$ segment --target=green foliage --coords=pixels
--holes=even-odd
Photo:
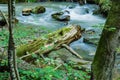
[[[7,45],[8,41],[8,30],[4,29],[0,31],[0,47],[5,46]]]
[[[95,24],[97,25],[93,25],[92,27],[102,29],[104,28],[104,24]]]
[[[44,68],[43,69],[37,68],[32,71],[29,71],[19,70],[20,72],[21,80],[32,80],[30,79],[39,80],[48,80],[57,79],[62,80],[63,76],[64,76],[62,71],[58,70],[55,71],[53,67],[48,66]]]
[[[8,80],[9,73],[7,72],[3,72],[5,73],[0,72],[0,80]]]
[[[26,43],[30,40],[32,40],[38,37],[38,34],[40,37],[41,34],[45,34],[45,30],[46,32],[46,33],[51,31],[44,27],[35,27],[29,26],[27,27],[20,24],[16,24],[18,25],[14,28],[14,33],[13,31],[14,38],[16,45]],[[8,42],[8,36],[9,38],[8,34],[9,35],[8,29],[4,29],[0,31],[0,47],[7,46]]]
[[[27,0],[27,2],[36,2],[38,0]]]
[[[8,61],[3,59],[4,60],[0,60],[0,66],[6,66],[8,63]]]
[[[117,29],[114,27],[106,27],[105,30],[112,32],[113,32]]]
[[[76,70],[72,68],[72,67],[67,64],[64,64],[64,68],[65,67],[67,71],[66,75],[67,73],[67,79],[65,80],[89,80],[90,79],[90,75],[89,77],[88,72],[85,72],[80,70]]]
[[[109,0],[100,0],[99,4],[101,5],[101,9],[104,11],[109,11],[111,7],[111,1]]]
[[[45,62],[42,64],[46,64],[46,66],[42,68],[36,68],[33,70],[21,70],[21,69],[19,70],[21,78],[21,80],[32,80],[30,79],[34,80],[32,79],[37,80],[89,80],[90,78],[89,74],[88,76],[89,71],[85,71],[87,72],[81,70],[77,70],[70,66],[74,64],[75,63],[66,64],[65,62],[61,67],[60,65],[59,69],[54,69],[56,68],[55,63],[55,61],[53,59],[45,58]],[[50,63],[49,65],[47,64]]]
[[[120,46],[116,49],[118,54],[119,52],[120,54]]]

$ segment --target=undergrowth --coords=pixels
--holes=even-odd
[[[88,70],[84,70],[86,71],[79,69],[73,67],[74,64],[72,63],[62,63],[61,65],[57,63],[55,63],[55,60],[49,58],[45,58],[45,61],[37,56],[38,55],[32,55],[33,58],[36,58],[34,65],[36,65],[36,67],[32,69],[27,70],[19,68],[19,71],[21,80],[89,80],[90,77],[89,73],[91,72]],[[16,24],[18,25],[14,28],[14,38],[16,46],[20,44],[22,44],[27,43],[27,42],[39,37],[42,35],[43,35],[47,33],[52,32],[50,30],[44,27],[35,27],[29,26],[27,27],[20,24]],[[1,30],[0,33],[0,47],[7,47],[8,41],[8,29],[4,28],[6,29]],[[8,80],[9,77],[8,73],[9,75],[9,73],[5,71],[6,72],[0,72],[0,80]],[[7,56],[6,59],[2,59],[2,61],[0,58],[0,66],[8,66],[6,65],[7,61]],[[23,64],[21,67],[24,66]]]
[[[15,42],[16,45],[26,43],[29,41],[39,37],[44,34],[50,32],[50,30],[44,27],[39,26],[41,27],[37,27],[33,26],[35,27],[31,26],[26,26],[19,24],[17,24],[15,28],[14,26],[13,32],[14,36],[13,34]],[[8,42],[8,37],[9,33],[7,28],[3,28],[0,32],[0,47],[4,47],[7,46]]]

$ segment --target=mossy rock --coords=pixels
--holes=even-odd
[[[39,6],[35,7],[33,10],[32,8],[32,13],[36,14],[43,13],[46,11],[46,8],[42,6]]]
[[[55,13],[51,15],[52,17],[53,18],[59,21],[70,21],[70,16],[68,15],[64,15],[64,12],[57,12],[59,13]]]
[[[78,0],[78,1],[80,5],[84,5],[85,4],[84,0]]]

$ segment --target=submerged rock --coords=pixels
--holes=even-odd
[[[31,15],[32,9],[30,8],[24,8],[22,11],[22,15],[25,16],[27,16]]]
[[[32,13],[36,14],[43,13],[46,11],[45,7],[41,6],[39,6],[35,7],[33,10],[32,8]]]
[[[63,12],[58,12],[51,15],[52,17],[53,18],[59,21],[70,21],[70,16],[68,15],[69,13],[69,11],[65,11]]]
[[[84,32],[84,36],[83,41],[85,43],[91,44],[98,45],[99,37],[100,39],[99,33],[100,32],[98,32],[93,29],[88,29],[90,30],[87,30]]]
[[[98,45],[99,38],[89,37],[85,37],[84,39],[83,37],[83,42],[90,44]]]

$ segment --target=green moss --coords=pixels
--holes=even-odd
[[[49,46],[45,48],[45,47],[42,46],[52,43],[56,40],[60,39],[61,37],[72,29],[71,27],[66,27],[61,29],[60,29],[54,32],[48,34],[40,37],[27,44],[21,45],[17,47],[17,54],[19,57],[26,54],[27,52],[30,53],[31,53],[39,49],[41,49],[42,52],[40,53],[44,52],[46,48],[49,49],[53,48],[54,47],[56,46]],[[49,48],[50,47],[52,48]]]

